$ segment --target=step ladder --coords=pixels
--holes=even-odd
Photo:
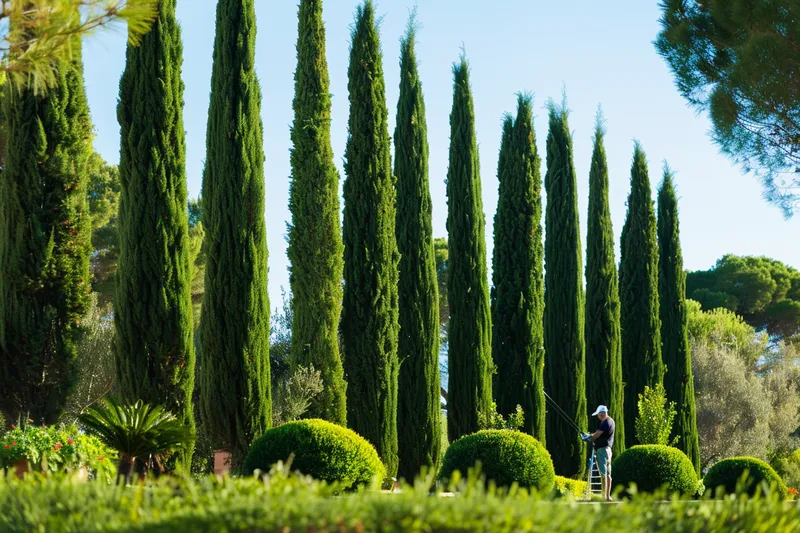
[[[586,489],[585,494],[585,499],[588,500],[592,499],[592,496],[596,495],[602,498],[603,497],[602,480],[598,465],[594,448],[590,445],[589,464]]]

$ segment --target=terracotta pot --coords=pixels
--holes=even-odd
[[[232,455],[229,451],[223,450],[218,450],[214,452],[214,473],[218,475],[223,475],[229,473],[231,464],[231,459]]]
[[[30,471],[30,465],[27,459],[22,459],[15,461],[12,465],[13,469],[14,467],[15,474],[18,479],[23,479],[25,475]]]

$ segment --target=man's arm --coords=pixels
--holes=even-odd
[[[591,441],[593,442],[602,435],[603,432],[599,429],[593,433],[590,438]]]

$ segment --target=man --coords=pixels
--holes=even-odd
[[[611,501],[611,485],[612,483],[611,472],[612,447],[614,442],[615,422],[608,414],[608,410],[606,406],[600,405],[591,416],[597,416],[600,422],[598,429],[592,435],[586,434],[583,435],[584,440],[592,442],[595,450],[595,454],[600,474],[604,497],[606,501]]]

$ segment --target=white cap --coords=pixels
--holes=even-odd
[[[602,412],[603,413],[608,413],[608,408],[604,405],[599,405],[595,411],[591,416],[595,416]]]

